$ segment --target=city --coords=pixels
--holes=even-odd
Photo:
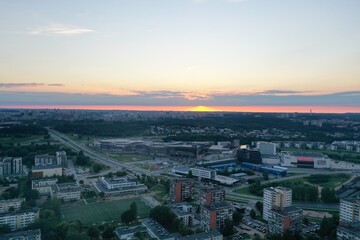
[[[60,0],[0,0],[0,240],[360,240],[360,0]]]
[[[182,120],[185,113],[177,121],[187,133],[179,131],[179,125],[170,125],[174,117],[167,118],[157,117],[149,123],[147,118],[140,120],[128,139],[123,137],[123,128],[92,135],[87,132],[100,124],[105,130],[113,121],[87,117],[87,126],[75,127],[84,120],[58,121],[52,110],[32,110],[31,124],[24,110],[0,111],[3,120],[0,124],[1,153],[0,170],[1,181],[0,222],[6,240],[21,237],[25,239],[51,239],[52,234],[65,234],[65,239],[78,238],[133,239],[314,239],[332,238],[343,239],[359,239],[360,141],[353,140],[359,135],[360,115],[344,116],[351,130],[351,136],[338,125],[342,116],[337,115],[336,120],[326,115],[297,113],[286,119],[282,129],[263,131],[272,124],[262,124],[262,118],[277,120],[280,115],[256,113],[199,114],[194,119],[222,119],[227,128],[186,125]],[[235,117],[246,120],[253,118],[252,122],[258,121],[259,129],[247,129],[253,135],[245,135],[240,129],[231,127],[228,121]],[[305,120],[317,118],[329,118],[322,126],[304,125]],[[296,129],[292,124],[296,124],[303,132],[290,132],[289,128]],[[327,134],[335,131],[342,133],[342,138]],[[311,141],[314,131],[322,141]],[[7,121],[15,114],[20,117],[15,121]],[[284,133],[294,136],[291,141]],[[86,116],[88,111],[82,111],[81,115]],[[108,115],[106,111],[97,116]]]

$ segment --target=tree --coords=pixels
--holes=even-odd
[[[105,229],[102,234],[102,238],[105,239],[110,239],[114,237],[114,233],[115,227],[112,227],[110,226],[106,228]]]
[[[255,206],[260,213],[261,215],[263,212],[263,203],[259,201],[257,202],[256,202]]]
[[[125,211],[121,214],[121,218],[122,222],[125,222],[123,223],[128,224],[136,219],[136,217],[131,210],[132,209],[129,209]]]
[[[250,213],[250,217],[253,219],[257,218],[256,217],[256,213],[255,210],[251,209]]]
[[[233,222],[231,220],[227,219],[226,218],[224,225],[221,229],[221,233],[225,236],[229,236],[233,234],[234,233],[233,228]]]
[[[321,192],[321,198],[323,202],[328,203],[335,203],[339,201],[337,197],[336,196],[335,190],[327,187],[324,187]]]
[[[308,225],[309,225],[309,219],[305,217],[303,219],[303,224]]]
[[[137,213],[137,206],[136,202],[132,202],[130,206],[130,209],[135,216],[136,219]]]
[[[262,173],[262,175],[264,179],[265,180],[269,180],[269,173],[265,171],[265,172]]]
[[[11,229],[9,225],[5,224],[1,225],[0,226],[0,234],[4,234],[12,232],[11,231]]]
[[[87,234],[91,239],[98,239],[100,235],[100,233],[98,229],[94,226],[90,226],[88,229]]]
[[[102,167],[100,164],[94,164],[92,168],[93,172],[95,173],[99,173],[101,171]]]
[[[237,211],[236,210],[233,214],[233,223],[237,225],[238,224],[242,221],[243,217],[242,214]]]

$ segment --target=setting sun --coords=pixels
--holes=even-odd
[[[210,112],[217,111],[216,109],[204,106],[198,106],[191,108],[190,111],[199,112]]]

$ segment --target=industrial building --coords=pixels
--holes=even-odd
[[[269,167],[263,165],[250,163],[246,162],[242,162],[244,163],[241,163],[241,167],[245,169],[249,169],[255,171],[263,172],[267,172],[270,174],[276,175],[277,176],[281,176],[283,177],[287,175],[287,168],[277,166]]]
[[[262,162],[262,157],[260,151],[256,149],[251,149],[246,148],[242,149],[238,149],[237,153],[237,157],[238,161],[243,162],[247,162],[257,164],[261,164]]]
[[[211,179],[215,179],[216,175],[216,171],[212,169],[205,168],[199,167],[194,167],[196,168],[191,168],[190,170],[192,174],[192,176],[200,178]]]
[[[261,155],[276,155],[276,153],[277,145],[275,143],[267,142],[256,142],[256,148],[260,151]]]
[[[314,168],[330,168],[330,164],[331,160],[326,156],[320,153],[296,152],[283,151],[280,155],[281,157],[281,166],[290,167]]]

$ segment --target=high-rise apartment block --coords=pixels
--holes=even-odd
[[[341,199],[340,202],[340,214],[339,219],[340,223],[349,223],[360,222],[360,199],[354,198],[350,198],[346,199]]]
[[[217,203],[213,203],[209,205],[204,205],[202,206],[201,215],[201,225],[204,231],[208,231],[217,229],[221,229],[224,225],[226,220],[232,220],[233,209],[232,206],[225,202],[219,202]]]
[[[268,229],[270,234],[284,234],[285,231],[289,230],[294,233],[296,232],[300,232],[303,218],[303,213],[302,209],[296,207],[290,206],[288,207],[273,207],[269,212],[270,218],[269,216],[268,225],[269,229]]]
[[[204,186],[206,187],[202,187],[199,191],[199,204],[200,206],[205,205],[210,205],[211,203],[215,203],[224,202],[225,200],[225,190],[221,188],[213,186]]]
[[[339,224],[340,224],[337,229],[337,239],[340,240],[360,240],[360,199],[358,198],[350,198],[346,199],[341,199],[340,202],[340,215]]]
[[[19,175],[23,174],[23,171],[22,158],[18,157],[6,157],[1,159],[0,160],[0,177],[18,176]]]
[[[171,200],[174,202],[181,202],[186,200],[192,197],[193,187],[194,187],[194,183],[191,179],[181,178],[179,179],[174,179],[170,181],[170,192],[169,190]]]
[[[278,207],[283,208],[288,207],[292,205],[292,190],[287,188],[281,187],[277,187],[275,188],[272,187],[264,189],[263,198],[263,218],[268,222],[271,216],[270,214],[270,210],[274,207]]]

